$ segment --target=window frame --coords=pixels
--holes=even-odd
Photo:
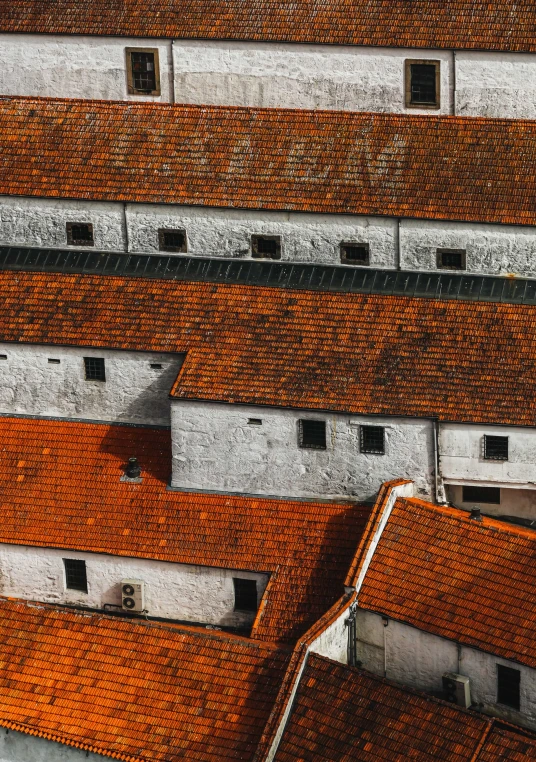
[[[348,265],[356,267],[363,266],[370,266],[370,244],[354,241],[342,241],[340,244],[340,260],[342,264]],[[349,247],[362,248],[366,250],[366,261],[360,262],[349,259],[345,257],[344,249]]]
[[[91,247],[95,245],[93,224],[86,222],[74,222],[68,221],[66,224],[66,231],[67,245],[76,247],[83,246],[87,246]],[[74,227],[83,227],[81,226],[87,227],[91,236],[91,240],[74,240],[72,231]]]
[[[386,445],[385,426],[381,426],[373,424],[363,424],[359,426],[359,449],[361,454],[386,455]],[[366,449],[364,442],[364,432],[371,429],[377,429],[382,431],[382,450],[377,449]]]
[[[186,230],[182,228],[159,228],[158,233],[159,251],[174,253],[187,253],[187,239]],[[165,235],[169,233],[176,234],[182,234],[184,239],[182,247],[170,247],[165,245]]]
[[[258,599],[259,593],[256,579],[252,579],[239,577],[233,577],[234,597],[234,611],[245,613],[256,614],[258,610],[259,601]],[[254,608],[251,606],[239,606],[238,603],[240,598],[252,601],[252,590],[239,592],[238,589],[242,583],[249,583],[243,587],[250,587],[255,586],[255,604]]]
[[[106,383],[106,365],[105,358],[100,357],[96,357],[84,356],[83,359],[84,363],[85,379],[87,381],[96,381],[100,383]],[[102,377],[88,376],[88,368],[89,362],[94,362],[97,361],[102,361]]]
[[[65,586],[66,590],[73,590],[79,592],[88,593],[87,574],[87,566],[85,560],[69,558],[63,558]],[[78,572],[72,568],[68,567],[69,563],[75,565],[79,570],[83,568],[83,573],[84,583],[77,584],[75,580],[73,585],[73,574],[76,578]],[[71,576],[71,584],[69,584],[69,579]]]
[[[483,459],[500,462],[509,462],[509,437],[507,436],[493,435],[483,434]],[[496,456],[498,455],[490,455],[488,448],[491,443],[487,440],[506,440],[506,457]]]
[[[494,487],[474,485],[462,485],[462,503],[470,503],[490,505],[501,505],[501,487]],[[476,498],[470,498],[466,499],[465,494],[465,489],[470,489],[493,490],[498,492],[499,501],[492,501]]]
[[[279,235],[251,234],[250,244],[251,256],[254,259],[272,261],[279,261],[282,257],[282,237]],[[258,254],[258,240],[255,239],[264,239],[276,242],[276,253],[274,256]]]
[[[497,670],[497,689],[496,693],[497,697],[497,703],[501,705],[520,712],[521,702],[521,670],[498,663],[496,664]],[[507,673],[517,673],[517,701],[514,703],[509,703],[506,701],[501,701],[502,697],[504,700],[504,684],[502,690],[503,695],[501,697],[501,678],[500,680],[501,671],[505,677]]]
[[[444,270],[450,270],[456,272],[462,272],[467,270],[467,266],[466,249],[456,249],[446,247],[448,248],[436,248],[436,263],[437,269]],[[462,263],[460,268],[456,267],[448,266],[441,264],[441,256],[445,254],[452,254],[454,253],[458,253],[461,255],[461,259]]]
[[[127,76],[127,90],[129,95],[148,96],[161,96],[161,91],[159,57],[159,48],[137,47],[126,47],[125,49]],[[152,53],[154,57],[155,77],[155,89],[150,91],[138,89],[134,87],[134,79],[132,53]]]
[[[322,419],[317,419],[307,418],[305,419],[298,419],[298,445],[300,449],[315,450],[323,451],[327,450],[327,443],[328,439],[327,432],[327,422]],[[304,435],[304,424],[323,424],[324,430],[324,445],[316,444],[305,444]]]
[[[441,106],[441,60],[437,59],[405,59],[405,104],[406,108],[417,109],[439,110]],[[412,77],[411,72],[412,65],[427,65],[435,67],[435,81],[436,99],[434,103],[413,103],[411,98],[412,94],[411,81]]]

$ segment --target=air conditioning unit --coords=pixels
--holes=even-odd
[[[144,582],[137,579],[123,579],[121,582],[122,609],[133,612],[142,612],[145,610],[144,591]]]
[[[468,708],[471,706],[470,685],[470,678],[454,673],[445,673],[442,678],[444,697],[446,700],[464,708]]]

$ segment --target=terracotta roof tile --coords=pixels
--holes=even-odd
[[[523,305],[434,300],[391,296],[298,291],[237,285],[165,281],[136,278],[0,271],[0,340],[7,341],[189,353],[173,392],[176,397],[240,403],[341,411],[353,413],[438,417],[446,420],[535,425],[536,409],[526,402],[536,396],[536,307]]]
[[[413,0],[410,7],[404,0],[295,0],[291,6],[281,0],[252,0],[246,3],[235,0],[203,0],[196,2],[181,0],[164,0],[156,5],[146,0],[93,0],[90,6],[80,0],[56,0],[53,6],[46,0],[0,0],[0,31],[15,32],[122,35],[133,36],[257,40],[283,40],[296,42],[414,47],[536,51],[536,7],[533,0],[516,3],[500,0],[491,4],[482,0],[454,0],[448,4],[440,0]]]
[[[390,762],[394,760],[409,759],[425,762],[432,760],[471,762],[482,736],[489,726],[490,720],[414,691],[408,690],[361,670],[353,669],[311,653],[302,676],[290,718],[273,762],[347,762],[358,759],[362,762]]]
[[[251,758],[277,695],[290,655],[288,651],[266,644],[204,630],[121,620],[113,618],[0,598],[0,724],[124,760],[242,760]]]
[[[500,760],[508,760],[508,762],[529,762],[536,759],[536,741],[533,735],[526,732],[505,727],[493,727],[493,728],[480,754],[477,758],[477,762],[500,762]]]
[[[360,608],[375,611],[412,625],[420,629],[536,668],[536,650],[533,636],[536,625],[536,571],[533,560],[536,550],[536,532],[486,517],[480,522],[471,519],[467,511],[434,505],[415,499],[398,498],[373,556],[358,597]]]
[[[343,213],[536,225],[536,121],[316,111],[280,110],[3,97],[0,101],[0,194],[286,210],[329,213]]]
[[[270,572],[272,576],[265,603],[251,636],[259,640],[290,641],[300,636],[342,595],[344,580],[371,509],[358,505],[245,498],[229,496],[175,492],[167,490],[171,465],[170,431],[140,427],[0,417],[0,542],[82,550],[231,569]],[[143,471],[142,484],[119,482],[129,456],[137,456]]]

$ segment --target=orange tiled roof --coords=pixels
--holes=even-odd
[[[492,729],[482,749],[475,762],[499,762],[502,760],[508,760],[508,762],[530,762],[536,760],[536,741],[533,735],[526,732],[512,728],[504,727],[497,723]]]
[[[509,120],[318,111],[259,109],[3,97],[0,101],[0,193],[17,195],[285,210],[330,213],[344,213],[536,225],[536,122]]]
[[[246,3],[235,0],[204,0],[197,2],[182,0],[165,0],[157,4],[139,0],[93,0],[90,6],[80,0],[56,0],[53,6],[46,0],[0,0],[0,31],[59,34],[82,34],[281,41],[382,46],[536,51],[536,8],[533,0],[517,4],[503,0],[491,4],[482,0],[455,0],[447,4],[442,0],[412,0],[411,7],[403,0],[297,0],[290,6],[280,0],[252,0]]]
[[[378,612],[426,631],[536,668],[536,650],[534,640],[536,621],[536,572],[533,561],[536,551],[536,532],[488,518],[480,522],[472,520],[468,512],[454,508],[435,506],[420,500],[399,498],[394,506],[368,568],[358,598],[360,608]]]
[[[298,291],[238,285],[166,281],[123,277],[5,272],[0,272],[0,340],[6,341],[178,352],[189,352],[173,393],[175,397],[274,406],[411,416],[437,416],[443,420],[535,425],[536,409],[526,402],[536,396],[536,308],[524,305],[435,300],[391,296]]]
[[[362,762],[390,762],[394,760],[413,759],[422,762],[434,760],[474,762],[474,755],[483,736],[487,732],[492,721],[421,693],[400,687],[388,681],[361,670],[351,668],[311,653],[302,676],[291,714],[273,762],[335,762],[358,759]],[[532,739],[532,748],[536,750],[536,741]]]
[[[164,625],[115,618],[0,598],[0,725],[131,762],[138,760],[250,760],[277,695],[290,655],[287,651],[275,646],[199,629]]]
[[[0,417],[0,511],[0,542],[82,550],[231,569],[271,572],[270,588],[252,634],[255,639],[289,641],[301,636],[342,594],[345,577],[371,509],[360,505],[289,501],[175,492],[167,490],[171,465],[170,431],[140,427]],[[137,456],[143,471],[143,482],[135,485],[119,481],[130,456]]]

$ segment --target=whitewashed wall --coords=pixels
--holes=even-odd
[[[442,675],[447,671],[469,676],[472,702],[481,705],[482,710],[516,723],[536,729],[536,671],[527,667],[481,651],[463,646],[459,649],[456,643],[390,619],[385,627],[382,618],[379,614],[357,609],[357,658],[364,668],[382,676],[385,668],[387,677],[407,686],[430,692],[442,691]],[[505,665],[521,671],[521,712],[497,704],[497,664]]]
[[[268,574],[172,563],[143,559],[48,548],[32,547],[0,543],[0,595],[57,604],[76,604],[100,609],[106,604],[121,605],[121,579],[134,578],[145,581],[145,606],[150,616],[227,626],[250,626],[253,622],[255,613],[234,611],[234,592],[233,577],[256,579],[259,604],[269,578]],[[85,560],[88,589],[88,594],[66,588],[64,565],[64,558]]]
[[[168,102],[172,100],[171,41],[154,39],[57,35],[34,35],[0,34],[0,94],[50,97]],[[157,48],[159,52],[161,87],[161,96],[129,95],[127,91],[126,62],[125,47],[142,47]]]
[[[524,119],[536,119],[536,55],[532,54],[473,52],[460,51],[456,53],[456,113],[465,116],[477,116]]]
[[[470,511],[476,504],[480,507],[483,514],[491,516],[505,516],[516,517],[529,520],[536,520],[536,486],[531,489],[509,488],[500,487],[500,504],[480,503],[476,501],[463,501],[463,489],[461,485],[447,484],[446,489],[446,499],[455,506]],[[489,486],[498,486],[489,482]]]
[[[107,757],[52,741],[16,731],[0,728],[0,762],[103,762]]]
[[[179,401],[171,404],[173,455],[172,486],[182,489],[240,492],[267,495],[302,497],[352,497],[360,500],[373,499],[382,483],[392,479],[406,477],[415,481],[417,494],[430,497],[432,492],[433,444],[431,423],[425,420],[394,418],[361,418],[323,413],[301,412],[293,410]],[[298,448],[298,422],[300,418],[320,419],[327,421],[327,450],[304,449]],[[386,455],[363,454],[359,452],[359,423],[386,426]],[[262,426],[248,424],[248,418],[262,418]]]
[[[467,271],[496,275],[503,275],[512,273],[528,277],[536,277],[536,228],[532,227],[425,221],[402,220],[400,227],[400,264],[402,269],[417,270],[437,270],[437,248],[465,249]]]
[[[169,392],[182,363],[183,355],[34,345],[14,343],[0,343],[0,355],[6,355],[6,359],[0,358],[0,413],[53,416],[159,425],[170,425]],[[84,357],[101,357],[105,359],[106,381],[85,380]],[[60,364],[50,364],[48,359],[60,359]],[[162,369],[152,369],[150,364],[162,364]]]

